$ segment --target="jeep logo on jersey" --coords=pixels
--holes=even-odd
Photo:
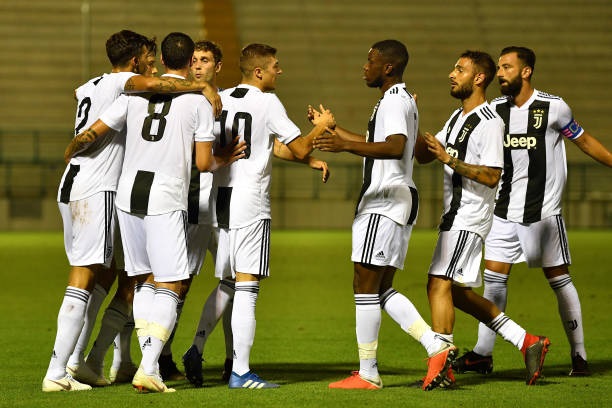
[[[465,124],[457,141],[458,143],[462,143],[464,140],[467,134],[471,131],[473,127],[471,124],[467,123],[468,124]]]
[[[535,136],[517,135],[507,134],[504,139],[504,147],[512,149],[527,149],[527,150],[536,148],[537,140]]]
[[[534,129],[538,129],[542,126],[543,116],[546,110],[542,109],[534,109],[533,112],[533,116],[534,126],[533,124]]]
[[[454,149],[451,145],[448,145],[445,150],[446,150],[447,154],[449,154],[451,157],[458,158],[459,154],[458,150]]]

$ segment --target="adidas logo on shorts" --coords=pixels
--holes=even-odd
[[[384,260],[382,261],[386,260],[386,257],[383,251],[379,251],[375,256],[376,259],[379,260]]]

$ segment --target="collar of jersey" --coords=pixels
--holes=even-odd
[[[174,74],[170,74],[166,73],[160,76],[165,77],[170,77],[182,79],[185,79],[185,77],[178,75]]]
[[[260,89],[255,86],[249,84],[245,84],[241,83],[242,84],[237,85],[236,88],[246,88],[251,89],[258,92],[263,92]]]

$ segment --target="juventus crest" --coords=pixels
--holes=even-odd
[[[457,143],[462,143],[467,135],[472,131],[473,127],[473,125],[469,123],[466,123],[463,127],[457,141],[459,142]]]
[[[538,129],[542,126],[543,118],[545,111],[544,109],[534,109],[533,112],[533,120],[534,126],[533,124],[534,129]]]

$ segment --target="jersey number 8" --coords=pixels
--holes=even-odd
[[[173,97],[168,95],[155,94],[149,99],[148,110],[149,115],[144,119],[141,135],[143,139],[147,141],[156,142],[162,139],[167,121],[165,117],[169,112]],[[155,134],[151,133],[154,121],[157,121],[157,130]],[[156,107],[158,104],[162,104],[161,112],[155,112]]]

